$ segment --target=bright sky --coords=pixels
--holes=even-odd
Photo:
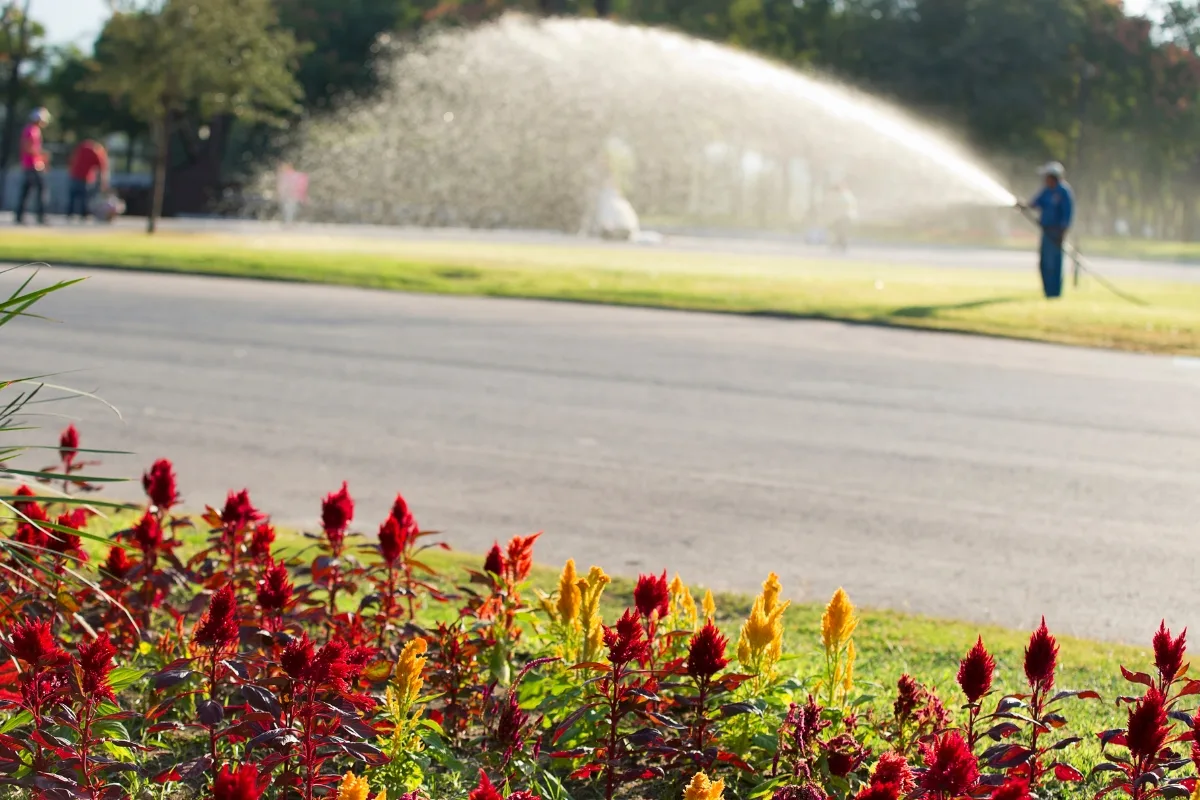
[[[31,16],[46,25],[49,42],[53,44],[75,43],[85,48],[94,40],[109,12],[107,0],[31,0]],[[1158,0],[1125,0],[1125,6],[1129,13],[1143,13],[1153,6]]]

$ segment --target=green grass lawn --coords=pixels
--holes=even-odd
[[[962,332],[1145,352],[1200,355],[1200,285],[1124,280],[1121,286],[1150,303],[1148,307],[1132,306],[1090,283],[1055,304],[1041,298],[1035,274],[965,269],[904,267],[857,262],[751,256],[659,252],[652,249],[511,245],[453,242],[354,241],[344,237],[161,235],[153,237],[123,232],[67,236],[17,230],[0,240],[0,260],[115,267],[334,284],[423,293],[530,298],[832,320]]]

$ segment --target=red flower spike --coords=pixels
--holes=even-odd
[[[661,576],[645,575],[640,574],[634,591],[634,603],[640,614],[647,620],[652,619],[656,613],[658,619],[664,618],[669,612],[670,597],[666,571]]]
[[[142,477],[143,488],[154,507],[161,512],[166,512],[180,500],[177,490],[176,479],[172,462],[167,459],[158,459]]]
[[[900,800],[901,795],[901,791],[900,787],[894,784],[886,783],[876,783],[872,782],[859,791],[854,800]]]
[[[247,488],[237,492],[230,491],[221,514],[221,521],[226,531],[233,532],[242,531],[264,518],[262,513],[253,506]]]
[[[78,431],[72,423],[60,434],[60,458],[66,467],[72,467],[77,456],[80,440]]]
[[[135,565],[130,561],[126,552],[123,547],[112,547],[104,564],[101,569],[111,578],[119,581],[123,581],[128,573]]]
[[[686,667],[689,675],[698,680],[708,680],[722,670],[728,663],[725,653],[727,645],[727,640],[710,620],[703,628],[691,637]]]
[[[505,576],[511,584],[516,584],[525,580],[531,572],[533,561],[533,545],[540,536],[540,532],[527,537],[515,536],[509,542],[504,562]]]
[[[1030,800],[1031,796],[1028,782],[1024,779],[1020,778],[1010,778],[994,790],[991,796],[991,800]]]
[[[115,702],[115,696],[108,682],[108,678],[113,668],[112,660],[116,653],[116,648],[112,645],[107,632],[101,632],[97,638],[90,642],[81,643],[78,648],[78,663],[80,679],[80,688],[85,697],[96,699],[106,699]]]
[[[497,788],[492,783],[484,771],[480,769],[478,786],[468,794],[468,800],[504,800],[503,796]]]
[[[1160,624],[1160,628],[1153,637],[1153,649],[1155,657],[1155,664],[1163,683],[1171,683],[1183,667],[1183,659],[1186,649],[1186,628],[1176,639],[1172,639],[1170,630],[1166,628],[1164,619]]]
[[[915,780],[911,769],[905,757],[892,751],[888,751],[881,754],[870,779],[871,783],[895,784],[903,794],[907,794],[915,788]]]
[[[286,646],[280,658],[280,663],[285,672],[294,680],[301,681],[310,670],[314,656],[314,645],[309,639],[307,633],[302,633],[300,637],[291,640]]]
[[[632,662],[645,660],[649,655],[649,644],[645,638],[645,632],[641,624],[640,616],[636,610],[627,609],[614,627],[603,626],[603,640],[609,651],[609,658],[614,667],[623,666]]]
[[[231,584],[226,584],[212,596],[209,608],[197,623],[193,633],[193,643],[215,650],[224,650],[236,645],[239,637],[240,625],[237,614],[237,599]]]
[[[347,660],[351,653],[349,646],[339,639],[333,639],[317,651],[303,677],[307,681],[316,685],[342,691],[346,689],[346,681],[354,672],[354,666]]]
[[[419,531],[419,527],[412,514],[406,501],[402,495],[397,494],[391,510],[390,515],[397,523],[405,534],[406,540],[416,535]]]
[[[271,552],[276,536],[275,528],[268,522],[261,522],[254,528],[249,549],[249,553],[254,561],[260,563],[270,560]]]
[[[1049,632],[1043,616],[1040,627],[1033,633],[1025,651],[1024,668],[1027,679],[1031,688],[1045,692],[1053,688],[1059,648],[1055,639]]]
[[[85,561],[89,558],[82,548],[82,539],[77,535],[58,530],[47,531],[47,546],[50,550],[65,555],[70,554],[78,560]],[[57,525],[63,528],[81,529],[86,523],[86,511],[82,509],[78,509],[60,515],[56,521]]]
[[[389,566],[393,566],[402,554],[404,549],[405,539],[403,530],[395,517],[389,516],[381,526],[378,533],[380,550],[384,562]]]
[[[976,644],[961,661],[957,675],[957,681],[970,703],[975,704],[990,691],[995,667],[995,661],[992,655],[985,648],[980,636]]]
[[[897,686],[897,698],[893,706],[894,717],[901,720],[909,718],[915,711],[922,701],[923,692],[921,686],[909,675],[905,673],[899,678]]]
[[[282,562],[272,562],[256,585],[256,598],[260,607],[264,612],[273,613],[282,612],[290,602],[294,589],[286,564]]]
[[[257,768],[254,764],[243,763],[234,770],[228,765],[223,765],[214,782],[212,792],[212,800],[260,800],[270,781],[269,775],[260,776]]]
[[[28,509],[32,506],[37,506],[36,502],[17,500],[13,502],[13,506],[20,512],[28,515]],[[22,485],[15,491],[15,496],[20,497],[37,498],[35,492],[26,485]]]
[[[484,571],[501,577],[504,573],[504,555],[497,541],[487,554],[484,564]]]
[[[33,620],[25,623],[18,622],[13,626],[8,649],[12,655],[32,668],[40,668],[60,665],[69,660],[66,652],[59,646],[48,621]]]
[[[162,528],[157,516],[147,511],[131,530],[131,536],[134,544],[146,555],[154,554],[163,546],[164,540]]]
[[[335,548],[340,547],[349,524],[352,520],[354,515],[354,503],[348,491],[348,484],[344,482],[339,490],[326,496],[322,502],[321,517],[321,525],[329,541]]]
[[[1133,757],[1148,761],[1156,758],[1164,746],[1169,734],[1164,694],[1156,687],[1150,687],[1146,693],[1128,712],[1128,723],[1126,735],[1127,747]]]
[[[926,770],[919,780],[919,785],[922,790],[949,798],[956,798],[970,793],[976,787],[979,777],[977,760],[959,731],[950,731],[936,738],[932,743],[922,747]]]

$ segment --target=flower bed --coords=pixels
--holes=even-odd
[[[515,537],[462,575],[438,574],[431,551],[446,545],[421,528],[401,495],[372,537],[353,533],[355,505],[345,484],[321,501],[321,529],[300,549],[279,547],[276,530],[243,489],[195,519],[183,514],[172,463],[157,460],[142,477],[147,500],[121,529],[103,538],[81,493],[94,490],[74,427],[61,436],[55,487],[22,488],[6,501],[4,570],[0,574],[0,781],[21,796],[53,798],[200,797],[235,800],[261,798],[454,798],[516,800],[615,797],[800,799],[1080,796],[1113,792],[1139,798],[1195,796],[1200,750],[1193,742],[1200,682],[1188,678],[1184,637],[1161,627],[1153,638],[1154,665],[1145,671],[1121,669],[1131,696],[1121,698],[1124,729],[1078,731],[1067,718],[1073,704],[1104,702],[1095,691],[1060,688],[1059,646],[1043,620],[1025,647],[1020,685],[996,686],[996,663],[983,640],[964,642],[955,696],[941,696],[923,676],[892,675],[887,698],[872,697],[856,683],[858,613],[844,590],[836,592],[821,615],[818,669],[799,675],[784,651],[784,625],[791,608],[775,575],[770,575],[739,628],[725,626],[712,593],[699,597],[668,572],[640,576],[624,613],[611,613],[610,577],[594,565],[584,575],[568,560],[552,593],[531,586],[536,535]],[[1084,739],[1100,750],[1085,770],[1075,751]]]

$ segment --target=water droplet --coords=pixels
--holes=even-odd
[[[446,112],[443,116],[443,121],[447,123],[453,122],[454,116],[453,112]]]

